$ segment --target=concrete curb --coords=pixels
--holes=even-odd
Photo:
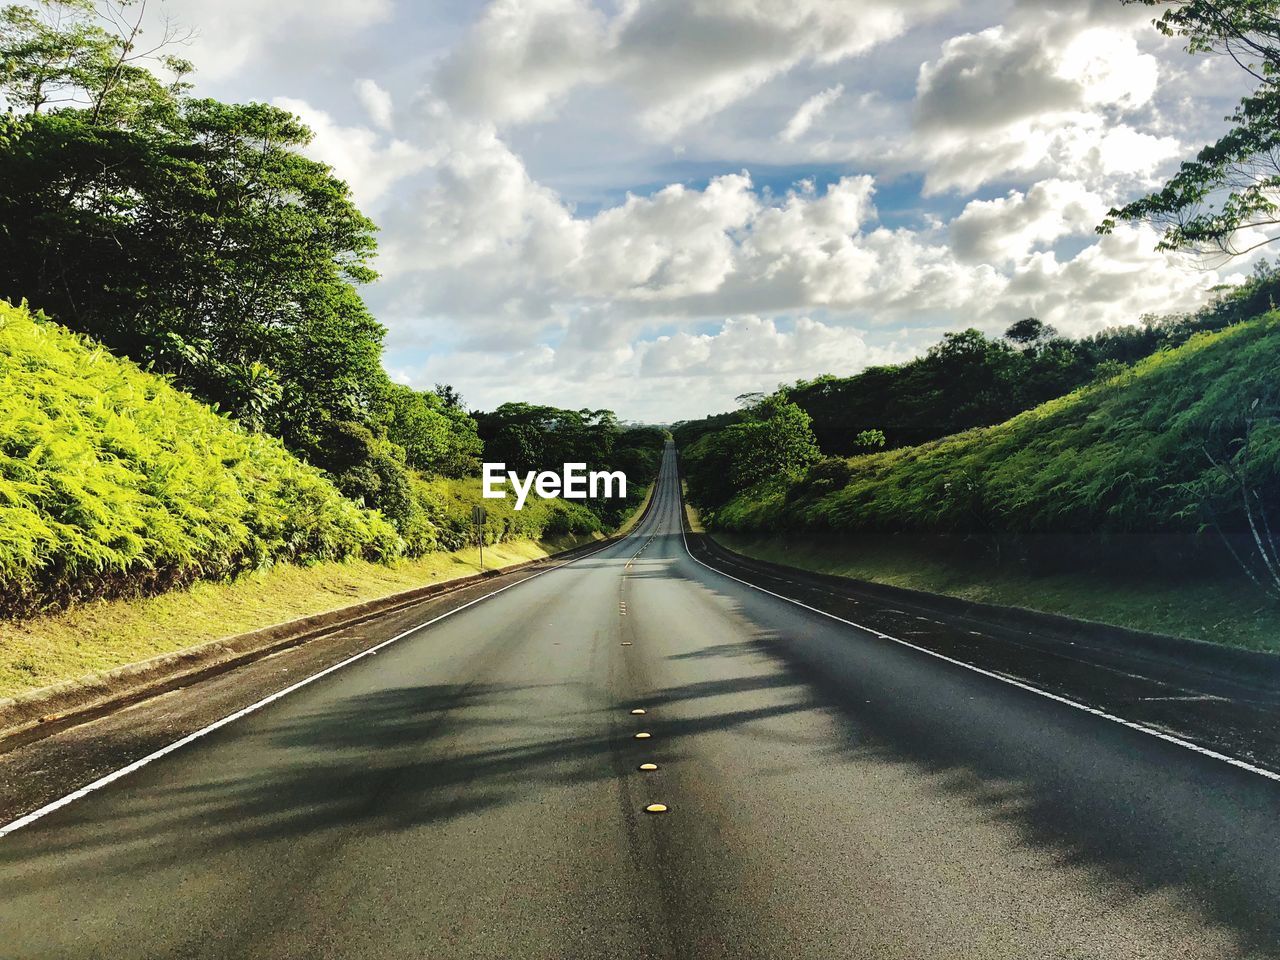
[[[829,574],[816,573],[739,554],[714,540],[709,534],[688,533],[690,544],[699,546],[711,557],[720,556],[747,567],[793,579],[799,577],[863,597],[940,615],[994,625],[1071,645],[1077,653],[1083,649],[1111,655],[1120,654],[1153,663],[1171,664],[1246,687],[1274,689],[1280,684],[1280,655],[1241,649],[1016,607],[1006,607]]]
[[[0,700],[0,743],[7,749],[165,692],[195,683],[270,654],[381,616],[549,561],[563,562],[581,554],[597,551],[628,536],[623,534],[571,548],[539,559],[524,561],[496,570],[435,583],[226,637]]]

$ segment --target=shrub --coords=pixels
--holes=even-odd
[[[377,512],[365,510],[343,497],[325,475],[289,454],[279,440],[248,429],[178,391],[166,381],[25,309],[0,302],[0,530],[0,614],[28,613],[92,597],[142,594],[204,578],[222,578],[277,562],[308,563],[359,556],[384,561],[399,555],[405,545],[393,527]]]

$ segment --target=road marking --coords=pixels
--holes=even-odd
[[[646,710],[642,708],[631,709],[630,713],[633,715],[642,715],[646,714]]]
[[[438,622],[531,580],[563,568],[616,546],[615,542],[523,578],[444,613],[295,683],[190,734],[80,788],[0,827],[0,839],[180,749],[185,746],[294,692],[319,679],[346,667]],[[629,533],[627,539],[637,534]]]
[[[639,766],[638,770],[646,772],[658,770],[658,765],[654,763],[644,763]]]
[[[657,803],[653,803],[646,806],[645,809],[646,813],[657,814],[668,812],[668,808],[665,804]]]
[[[871,628],[746,581],[713,567],[694,556],[689,549],[682,523],[681,534],[687,555],[696,563],[712,572],[774,597],[868,633],[954,665],[1145,734],[1276,782],[1280,782],[1280,772],[1270,770],[1191,742],[1182,738],[1118,716],[1069,698],[1038,688],[1018,679],[991,671]]]
[[[648,732],[642,732],[644,731],[634,734],[634,739],[649,739],[652,735]]]

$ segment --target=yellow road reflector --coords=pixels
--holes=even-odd
[[[658,803],[653,803],[645,807],[645,811],[648,813],[655,814],[664,813],[668,811],[668,807],[664,804]]]
[[[634,735],[634,739],[647,739],[651,737],[651,734],[648,732],[639,732]]]
[[[629,646],[633,645],[632,642],[628,641],[624,641],[620,643],[623,646]]]
[[[633,715],[642,715],[646,714],[646,710],[642,708],[636,708],[629,711]]]
[[[653,771],[658,769],[658,765],[654,763],[644,763],[640,765],[638,769],[642,771]]]

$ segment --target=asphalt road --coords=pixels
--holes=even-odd
[[[19,958],[642,958],[1171,958],[1280,957],[1280,783],[798,607],[699,565],[685,550],[674,466],[668,457],[652,509],[633,537],[462,610],[262,708],[0,839],[0,956]]]

